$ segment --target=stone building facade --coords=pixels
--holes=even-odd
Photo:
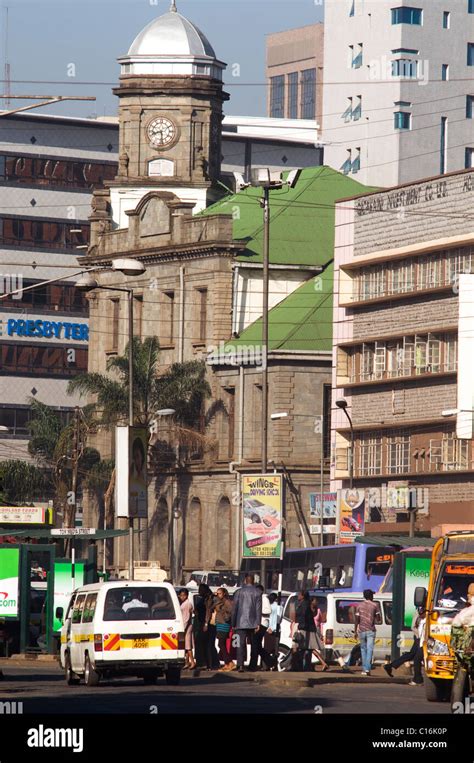
[[[474,173],[468,170],[433,178],[336,204],[333,401],[344,396],[354,426],[353,487],[367,489],[395,488],[384,502],[367,501],[368,532],[407,532],[409,517],[406,504],[407,488],[412,490],[412,506],[416,495],[418,531],[428,533],[444,524],[471,525],[474,521],[472,427],[472,379],[470,338],[472,331],[472,289],[469,285],[474,266],[474,224],[471,213],[474,196]],[[350,432],[342,411],[335,409],[333,421],[333,444],[332,487],[348,487],[350,464]]]
[[[207,376],[212,392],[203,415],[205,440],[201,446],[179,447],[177,460],[163,444],[175,445],[172,420],[158,416],[150,438],[148,514],[137,540],[135,558],[160,560],[164,567],[187,571],[198,568],[240,568],[240,526],[239,473],[259,472],[262,368],[255,356],[233,364],[210,359],[214,350],[229,341],[240,320],[236,312],[245,308],[236,300],[237,280],[232,266],[245,253],[249,260],[256,253],[246,251],[250,237],[235,238],[234,214],[221,209],[215,214],[208,204],[219,194],[220,158],[220,124],[223,103],[222,64],[201,32],[177,12],[173,2],[171,9],[140,33],[121,62],[119,129],[120,133],[119,170],[116,178],[94,193],[91,218],[91,243],[83,263],[93,269],[101,288],[90,293],[89,371],[106,372],[108,359],[124,353],[128,335],[126,295],[106,287],[133,288],[135,337],[156,336],[160,343],[160,368],[164,371],[173,363],[199,359],[208,362]],[[319,352],[306,336],[301,353],[295,344],[269,352],[269,412],[284,409],[289,418],[269,425],[269,459],[286,475],[288,543],[309,545],[309,492],[318,490],[322,436],[315,431],[314,417],[323,414],[323,384],[329,389],[331,357],[329,339]],[[310,315],[315,322],[318,299],[331,300],[332,271],[323,296],[319,285],[310,284],[308,305],[290,310],[290,315]],[[276,269],[272,280],[282,301],[289,298],[287,267],[300,267],[292,249]],[[147,272],[133,279],[111,270],[113,258],[138,258]],[[100,430],[92,440],[104,458],[113,455],[112,433]],[[93,503],[86,506],[85,525],[100,526],[104,516]],[[115,548],[114,565],[124,568],[128,551],[121,540]],[[316,260],[302,265],[306,279],[324,269]],[[290,319],[289,336],[302,318]],[[259,199],[241,201],[244,210]],[[311,189],[315,181],[311,175],[305,182]],[[293,290],[301,289],[301,280],[294,281]],[[329,183],[320,167],[324,188]]]

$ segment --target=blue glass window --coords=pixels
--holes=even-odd
[[[409,130],[411,126],[411,113],[407,112],[394,112],[394,128],[397,129]]]
[[[306,119],[315,119],[316,95],[316,69],[309,69],[307,70],[303,70],[301,74],[302,79],[301,110],[301,118]]]
[[[270,80],[270,116],[277,118],[284,118],[285,80],[283,75],[279,76],[273,77]]]
[[[401,24],[422,25],[422,9],[409,7],[399,7],[391,10],[392,16],[392,25]]]
[[[392,62],[392,76],[397,77],[416,78],[418,73],[418,60],[402,59],[398,59],[393,61]]]
[[[449,77],[449,65],[447,64],[442,64],[442,78],[441,76],[442,81],[448,81]]]
[[[288,74],[288,117],[294,119],[298,118],[298,72]]]
[[[474,119],[474,97],[473,95],[469,95],[467,96],[466,97],[466,118],[470,119]]]
[[[468,43],[467,60],[467,65],[470,66],[474,66],[474,43]]]

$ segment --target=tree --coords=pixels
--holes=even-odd
[[[91,407],[82,408],[77,418],[65,423],[58,411],[32,398],[30,402],[32,415],[29,424],[31,436],[28,445],[28,450],[35,458],[42,469],[45,483],[54,488],[54,499],[56,511],[62,510],[66,526],[73,525],[75,519],[73,515],[76,504],[77,496],[90,479],[94,489],[97,493],[99,475],[101,471],[107,473],[107,465],[103,463],[97,450],[86,446],[86,438],[93,423]],[[77,458],[77,476],[76,495],[72,496],[73,470]],[[110,475],[103,480],[102,494],[110,479]]]
[[[133,341],[134,407],[135,424],[149,428],[156,419],[158,411],[164,408],[175,409],[174,422],[179,429],[193,431],[196,435],[200,429],[204,400],[211,395],[211,390],[206,378],[206,368],[204,362],[198,361],[175,363],[162,375],[158,375],[159,367],[159,343],[157,337],[147,337],[142,341],[136,336]],[[124,355],[110,359],[107,364],[107,372],[115,372],[115,377],[107,374],[87,373],[77,376],[69,382],[68,393],[78,392],[83,395],[96,396],[96,401],[92,405],[98,423],[110,427],[122,421],[126,421],[128,416],[129,376],[128,346]]]
[[[42,471],[33,464],[22,461],[10,459],[0,462],[0,472],[1,494],[4,501],[11,502],[19,504],[44,498],[44,494],[48,487],[48,481]]]

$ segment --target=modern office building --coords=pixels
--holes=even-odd
[[[474,170],[453,173],[336,203],[334,308],[333,437],[332,489],[349,488],[353,472],[353,487],[366,491],[366,529],[369,533],[408,534],[409,522],[407,508],[417,508],[417,531],[440,534],[440,526],[473,526],[474,455],[473,448],[473,369],[474,220],[471,213],[474,199]],[[335,401],[345,398],[354,433],[354,449],[351,454],[351,433],[348,420]]]
[[[403,0],[326,0],[324,65],[327,76],[323,99],[325,154],[325,163],[345,173],[356,176],[362,183],[380,187],[388,187],[474,166],[474,5],[471,0],[457,0],[418,2]]]
[[[84,296],[75,290],[72,275],[79,270],[77,259],[89,243],[89,218],[92,187],[116,174],[117,127],[102,121],[30,114],[5,115],[0,112],[0,289],[3,294],[51,279],[60,279],[55,283],[0,300],[1,355],[0,364],[0,426],[8,428],[0,431],[0,460],[14,458],[27,459],[28,420],[30,415],[28,400],[34,398],[66,413],[78,403],[78,397],[66,394],[67,383],[72,376],[87,369],[88,339],[88,306]]]
[[[296,119],[315,119],[321,127],[323,116],[323,86],[324,28],[323,24],[316,24],[268,35],[266,49],[266,80],[268,84],[267,113],[269,117]]]

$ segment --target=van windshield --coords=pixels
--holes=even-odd
[[[104,609],[104,621],[129,620],[176,620],[176,615],[174,604],[169,591],[159,587],[140,587],[132,588],[128,586],[121,588],[112,588],[107,592]]]
[[[470,584],[474,582],[474,563],[471,561],[460,561],[452,562],[448,561],[445,564],[442,574],[439,579],[435,597],[435,609],[442,610],[445,616],[454,616],[455,613],[467,605],[467,591]]]
[[[237,576],[231,573],[208,573],[208,586],[214,586],[233,587],[237,585]]]

